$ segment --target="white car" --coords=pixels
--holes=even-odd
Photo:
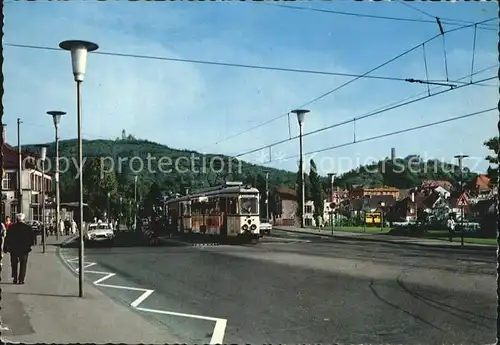
[[[272,229],[272,225],[267,221],[265,219],[261,219],[260,222],[260,232],[261,234],[265,233],[265,234],[269,235]]]
[[[92,223],[87,226],[85,235],[85,239],[87,243],[107,242],[112,243],[114,242],[115,236],[114,232],[111,225],[112,224],[99,222],[97,223]]]

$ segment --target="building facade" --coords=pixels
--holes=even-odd
[[[45,190],[45,207],[46,211],[45,218],[47,222],[51,220],[52,208],[52,174],[47,174],[43,175],[36,163],[39,158],[37,154],[25,151],[21,153],[22,158],[21,181],[21,196],[19,192],[19,158],[18,151],[8,144],[3,144],[4,162],[3,161],[4,175],[2,181],[2,193],[1,212],[3,217],[10,216],[13,220],[16,214],[22,211],[26,216],[26,220],[31,221],[40,221],[43,219],[42,210],[42,190]]]

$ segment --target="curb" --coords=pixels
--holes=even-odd
[[[395,244],[410,246],[416,246],[430,248],[446,249],[461,250],[479,250],[487,252],[497,252],[497,246],[480,246],[472,244],[468,244],[464,243],[464,246],[439,244],[412,243],[408,242],[396,241],[387,239],[365,238],[354,236],[337,235],[314,233],[302,231],[291,230],[279,228],[273,228],[276,230],[293,233],[305,234],[315,236],[323,236],[331,238],[337,238],[345,240],[349,240],[371,242],[377,242]]]
[[[159,238],[160,242],[162,242],[172,244],[176,244],[180,246],[195,246],[199,247],[204,246],[218,246],[221,244],[219,243],[196,243],[188,242],[180,240],[173,239]]]

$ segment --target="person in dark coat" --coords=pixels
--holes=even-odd
[[[5,239],[4,253],[10,253],[10,256],[13,284],[24,284],[25,280],[28,258],[30,252],[33,245],[33,228],[24,222],[25,216],[23,213],[17,214],[17,222],[10,227],[10,228]]]

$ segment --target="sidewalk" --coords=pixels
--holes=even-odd
[[[365,241],[380,242],[402,244],[440,248],[467,249],[497,251],[497,246],[493,245],[464,243],[461,247],[460,238],[455,237],[452,242],[447,242],[442,240],[428,239],[400,236],[393,236],[386,234],[382,234],[362,232],[356,232],[337,231],[332,234],[331,229],[324,229],[320,230],[316,229],[306,229],[290,226],[276,226],[272,229],[295,233],[297,233],[345,239]]]
[[[112,300],[92,285],[85,283],[83,299],[78,297],[78,280],[58,257],[55,237],[48,238],[45,255],[40,245],[34,246],[29,260],[25,285],[13,285],[11,280],[10,259],[8,253],[4,256],[2,269],[1,330],[2,342],[42,343],[182,343],[160,325],[149,322],[138,313]],[[69,237],[62,237],[59,241],[67,240]]]

